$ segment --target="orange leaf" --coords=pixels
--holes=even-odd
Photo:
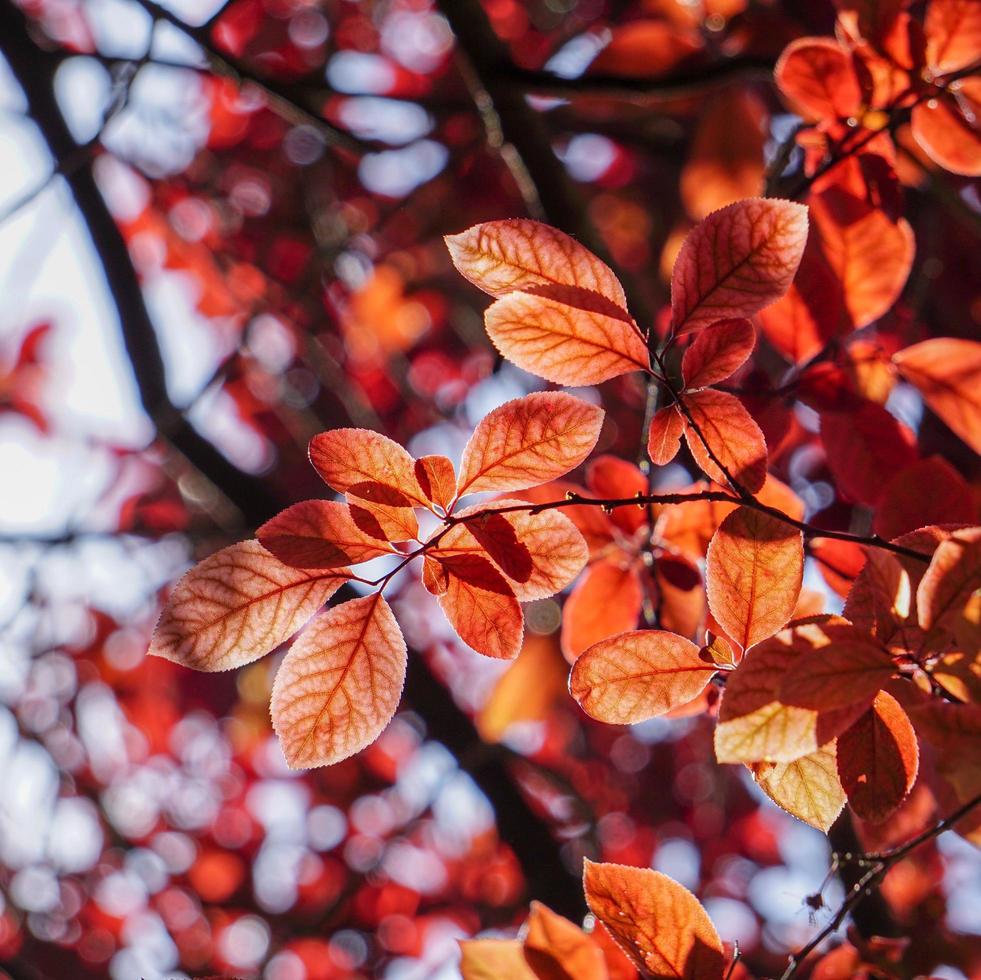
[[[802,116],[811,120],[854,117],[860,113],[863,100],[858,78],[850,56],[837,42],[829,38],[807,37],[792,41],[783,51],[774,70],[775,81],[782,92]]]
[[[933,524],[948,523],[969,524],[975,519],[976,511],[969,486],[959,472],[939,455],[914,463],[893,476],[886,484],[874,515],[873,530],[887,541],[921,527]]]
[[[607,980],[607,973],[602,950],[581,928],[538,902],[532,902],[530,914],[527,921],[523,952],[526,960],[540,980]]]
[[[570,519],[586,540],[591,554],[598,554],[608,547],[614,537],[614,529],[607,515],[597,506],[571,504],[562,508],[562,514]],[[589,498],[590,494],[580,486],[560,480],[542,486],[528,489],[519,494],[522,500],[532,503],[547,503],[568,499],[568,494],[572,493],[582,498]]]
[[[391,506],[384,504],[371,502],[363,498],[348,497],[348,506],[352,520],[358,529],[370,538],[380,541],[393,542],[413,540],[417,538],[419,531],[418,520],[412,508],[404,506]],[[361,484],[361,491],[364,492],[368,484]]]
[[[981,526],[953,531],[950,537],[938,546],[917,590],[916,601],[919,624],[925,631],[943,625],[957,616],[977,590],[981,589]]]
[[[658,77],[670,71],[683,60],[701,49],[701,45],[693,35],[660,20],[641,19],[617,26],[613,31],[610,42],[590,65],[590,71],[646,78]]]
[[[745,407],[734,395],[712,389],[684,393],[683,399],[699,432],[695,432],[690,422],[685,429],[685,437],[693,457],[701,469],[719,484],[727,485],[728,481],[722,470],[712,457],[719,461],[737,482],[751,492],[759,491],[766,479],[767,455],[765,439],[762,432]]]
[[[659,608],[661,625],[666,629],[691,639],[697,635],[706,617],[707,605],[701,574],[696,564],[682,554],[672,555],[664,554],[657,559],[654,568],[654,575],[659,595]]]
[[[522,504],[517,500],[498,500],[485,504],[481,504],[462,510],[455,515],[461,522],[444,535],[439,544],[439,552],[475,553],[489,556],[505,574],[515,595],[522,601],[530,601],[554,595],[571,582],[587,563],[588,551],[582,535],[565,514],[557,510],[545,511],[536,514],[528,511],[495,514],[493,510]],[[475,520],[462,520],[472,514],[479,515]]]
[[[555,383],[569,385],[592,385],[629,372],[648,369],[650,361],[647,346],[629,315],[602,297],[579,288],[564,286],[542,286],[529,291],[514,292],[497,301],[485,313],[485,324],[490,339],[501,354],[522,369]]]
[[[176,584],[158,621],[148,653],[202,671],[222,671],[247,664],[272,651],[305,624],[348,578],[346,571],[302,571],[282,564],[253,539],[225,548],[196,565]]]
[[[626,312],[626,299],[620,282],[609,267],[571,237],[551,226],[527,219],[510,219],[479,224],[459,234],[445,237],[445,241],[457,270],[480,289],[496,297],[537,286],[564,285],[592,291]]]
[[[415,461],[414,472],[420,487],[429,501],[446,511],[451,505],[455,495],[456,478],[452,462],[447,457],[440,455],[427,455]]]
[[[859,630],[849,626],[829,627],[827,631],[832,643],[815,651],[797,656],[784,675],[780,688],[780,700],[786,704],[823,711],[849,707],[857,702],[868,701],[885,685],[895,671],[892,661],[884,648]]]
[[[762,192],[764,172],[764,149],[768,120],[765,108],[756,94],[747,87],[730,86],[719,90],[705,104],[695,130],[688,159],[682,171],[680,182],[681,197],[689,214],[696,219],[701,219],[718,209],[739,200],[756,196]]]
[[[489,939],[460,940],[461,958],[459,966],[463,980],[537,980],[536,975],[529,967],[523,953],[523,943],[519,940]]]
[[[606,964],[609,980],[638,980],[639,975],[637,969],[618,944],[602,921],[597,920],[590,935],[594,942],[602,949]]]
[[[894,356],[893,361],[902,376],[920,391],[928,407],[945,422],[948,427],[976,452],[981,453],[981,341],[950,338],[936,338],[910,346]]]
[[[586,484],[597,498],[625,498],[648,493],[648,479],[635,464],[615,456],[604,454],[592,459],[587,467]],[[646,505],[634,507],[618,507],[609,516],[609,521],[629,535],[633,535],[636,530],[648,523],[648,509]]]
[[[752,315],[784,293],[794,278],[807,236],[807,208],[785,200],[749,199],[728,206],[708,216],[688,234],[676,260],[672,276],[672,311],[675,330],[680,334],[690,333],[720,319]]]
[[[589,647],[606,638],[635,628],[642,608],[643,592],[639,576],[632,565],[625,567],[606,559],[600,559],[589,566],[568,597],[564,605],[561,632],[561,644],[564,655],[571,662]]]
[[[514,491],[544,483],[562,476],[580,464],[589,454],[598,439],[604,416],[603,410],[582,400],[560,392],[543,392],[512,400],[489,413],[478,425],[463,452],[458,488],[459,495],[481,491]]]
[[[883,493],[888,478],[914,463],[917,458],[915,439],[911,431],[882,406],[872,402],[862,402],[858,407],[850,411],[820,413],[821,439],[825,449],[827,464],[841,493],[852,501],[875,505]]]
[[[296,769],[329,765],[349,757],[373,742],[392,718],[399,703],[405,675],[407,648],[393,613],[379,592],[334,606],[316,618],[290,649],[279,668],[274,683],[270,708],[273,724],[290,767]]]
[[[698,646],[681,636],[661,630],[644,630],[622,633],[591,646],[575,661],[569,682],[570,692],[586,713],[597,720],[612,724],[633,724],[661,715],[696,698],[710,681],[717,669],[700,658]]]
[[[851,542],[817,538],[810,543],[811,555],[816,561],[823,577],[837,594],[843,598],[847,597],[856,578],[863,568],[866,559],[865,550]]]
[[[934,73],[954,72],[975,62],[981,49],[981,6],[974,0],[930,0],[926,12],[924,27],[926,38],[926,60]]]
[[[309,448],[310,461],[323,480],[334,489],[354,497],[382,505],[398,507],[425,506],[426,498],[418,484],[414,470],[414,461],[408,452],[396,442],[372,430],[347,428],[320,433],[311,440]]]
[[[674,404],[660,408],[651,419],[648,440],[648,453],[651,460],[655,465],[665,465],[673,460],[680,448],[680,440],[685,428],[685,421],[679,409]]]
[[[585,864],[584,885],[587,902],[591,911],[600,919],[644,976],[662,980],[722,980],[724,968],[722,944],[708,915],[693,894],[669,877],[653,870],[628,867],[622,865],[593,863],[587,860]]]
[[[839,736],[837,764],[838,773],[852,809],[861,818],[877,824],[884,821],[896,810],[911,790],[917,776],[919,756],[917,738],[909,718],[895,699],[884,691],[880,691],[871,707],[848,729]]]
[[[391,548],[379,545],[376,537],[365,534],[356,524],[348,507],[341,503],[321,500],[307,500],[291,506],[260,527],[257,532],[258,541],[279,560],[295,568],[328,568],[360,563],[377,556],[393,553]]]
[[[837,773],[835,741],[791,762],[759,762],[750,764],[750,769],[757,784],[772,801],[792,815],[821,831],[826,833],[839,815],[845,803],[845,794]]]
[[[867,707],[867,701],[852,709],[823,712],[786,704],[780,698],[780,686],[783,677],[796,658],[830,643],[823,623],[805,621],[788,628],[749,651],[736,669],[728,674],[714,737],[717,761],[725,763],[790,762],[815,752],[847,728]]]
[[[911,119],[911,131],[915,140],[932,159],[947,171],[966,176],[981,175],[981,132],[978,127],[978,117],[981,112],[981,84],[977,78],[966,78],[952,84],[948,93],[914,106]]]
[[[708,603],[713,615],[726,632],[745,649],[772,635],[788,621],[793,613],[801,588],[803,573],[803,546],[801,532],[775,518],[742,506],[723,520],[708,548],[706,570]]]
[[[462,554],[436,557],[446,576],[446,589],[438,598],[439,604],[451,625],[465,643],[477,652],[493,658],[511,659],[517,656],[521,647],[523,631],[523,616],[519,603],[507,581],[488,559],[475,554]]]
[[[723,381],[735,372],[751,356],[756,340],[755,330],[751,322],[743,318],[720,320],[700,333],[684,353],[682,364],[682,372],[687,389],[703,388]]]

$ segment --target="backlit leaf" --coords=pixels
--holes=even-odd
[[[633,724],[661,715],[696,698],[716,671],[715,665],[704,662],[695,643],[676,634],[660,630],[644,630],[623,633],[600,642],[587,649],[575,662],[569,684],[572,695],[592,718],[612,724]]]
[[[524,939],[524,957],[540,980],[606,980],[608,976],[602,950],[581,928],[538,902],[532,902]]]
[[[692,893],[667,876],[649,869],[591,862],[586,860],[584,878],[586,898],[591,911],[601,920],[643,975],[660,980],[723,980],[724,959],[721,941],[707,913]]]
[[[512,400],[489,413],[478,425],[464,450],[458,484],[458,495],[481,491],[515,491],[538,485],[562,476],[581,463],[589,454],[598,439],[604,415],[603,410],[584,401],[561,392],[542,392]]]
[[[974,78],[964,78],[952,84],[948,93],[915,106],[912,113],[911,130],[915,140],[932,159],[946,169],[963,176],[976,176],[981,174],[981,130],[977,121],[981,110],[981,80]]]
[[[924,25],[926,36],[926,60],[935,73],[954,72],[975,62],[981,49],[981,6],[974,0],[930,0],[927,7]]]
[[[851,808],[861,819],[876,823],[884,821],[896,810],[911,790],[918,772],[919,756],[917,738],[909,718],[895,699],[885,691],[880,691],[871,707],[848,729],[838,737],[837,769]]]
[[[450,507],[455,496],[456,478],[453,464],[447,457],[440,455],[428,455],[415,460],[414,471],[419,485],[428,500],[446,511]]]
[[[927,570],[918,586],[916,597],[916,604],[920,626],[926,630],[942,625],[960,612],[974,593],[981,589],[981,526],[956,531],[938,546]]]
[[[675,329],[680,334],[690,333],[720,319],[750,316],[782,295],[794,278],[807,236],[807,209],[802,205],[780,200],[751,199],[732,204],[708,216],[689,233],[676,260],[672,277],[672,311]]]
[[[592,291],[626,311],[626,301],[621,283],[609,267],[568,235],[551,226],[527,219],[510,219],[479,224],[459,234],[445,237],[446,243],[455,266],[472,283],[491,295],[498,297],[534,286],[565,285]]]
[[[640,19],[618,25],[613,31],[610,43],[603,48],[590,66],[590,71],[648,78],[657,77],[671,71],[679,62],[702,49],[697,35],[660,20]]]
[[[803,572],[803,546],[801,533],[796,529],[764,513],[742,507],[725,518],[715,534],[707,553],[707,590],[709,606],[713,615],[729,635],[745,649],[772,635],[786,623],[793,614],[801,588]]]
[[[523,944],[520,940],[496,939],[470,939],[460,941],[461,957],[459,967],[463,980],[537,980],[536,975],[528,965],[523,952]]]
[[[488,559],[475,554],[438,556],[446,578],[446,590],[438,596],[438,602],[451,625],[464,642],[477,652],[493,658],[508,659],[516,657],[520,651],[523,633],[523,616],[518,600],[505,578]]]
[[[247,664],[270,652],[301,628],[347,579],[346,571],[304,571],[284,565],[253,539],[225,548],[196,565],[175,585],[155,629],[149,653],[198,670],[221,671]]]
[[[335,606],[317,617],[293,645],[277,671],[270,708],[274,727],[291,768],[311,768],[335,763],[372,744],[391,719],[399,703],[406,670],[406,645],[390,608],[379,592]]]
[[[371,502],[359,496],[348,496],[348,505],[351,518],[358,529],[368,537],[380,542],[396,542],[413,540],[417,538],[419,531],[418,520],[413,508],[405,506],[390,506],[385,504]]]
[[[954,338],[935,338],[908,347],[894,356],[893,360],[901,375],[920,391],[929,408],[969,446],[981,454],[981,342]]]
[[[680,440],[685,428],[685,421],[679,409],[672,404],[658,409],[651,420],[648,441],[648,453],[652,462],[656,465],[665,465],[673,460],[680,448]]]
[[[555,383],[569,385],[592,385],[629,372],[649,369],[649,356],[646,344],[633,322],[622,310],[595,294],[571,287],[536,287],[534,292],[514,292],[494,303],[484,315],[489,338],[501,354],[521,368]]]
[[[762,432],[741,402],[734,395],[711,388],[684,394],[683,399],[699,432],[689,423],[685,429],[685,437],[693,457],[701,469],[720,485],[727,486],[728,481],[717,460],[738,483],[751,492],[759,491],[766,479],[767,459],[766,443]]]
[[[307,500],[291,506],[260,527],[256,533],[260,543],[282,562],[296,568],[329,568],[359,563],[381,555],[391,553],[392,549],[380,543],[375,536],[365,534],[356,524],[348,507],[341,503],[322,500]]]
[[[774,78],[781,91],[799,112],[808,119],[848,118],[859,114],[863,100],[858,78],[850,54],[833,39],[815,37],[793,40],[783,51],[774,70]]]
[[[762,762],[750,764],[750,769],[756,782],[766,795],[784,810],[811,826],[826,833],[843,809],[846,799],[837,771],[835,741],[793,761],[780,763]]]
[[[737,318],[720,321],[711,325],[697,335],[683,355],[682,371],[686,387],[692,389],[706,387],[724,380],[734,373],[751,356],[756,340],[755,330],[751,322],[743,318]]]
[[[633,463],[613,455],[603,454],[590,460],[587,466],[586,483],[594,497],[607,499],[633,497],[639,493],[648,494],[648,477]],[[635,507],[617,507],[607,517],[611,523],[628,535],[632,535],[642,526],[648,524],[648,507],[644,505]]]
[[[891,540],[901,535],[928,525],[946,523],[969,524],[975,519],[976,511],[969,486],[962,476],[943,457],[935,456],[914,463],[895,475],[887,483],[875,511],[873,526],[874,531],[886,540]]]
[[[571,592],[564,605],[561,632],[562,651],[571,663],[585,650],[601,640],[635,628],[642,608],[643,591],[637,570],[631,565],[622,565],[610,560],[602,559],[590,564]]]

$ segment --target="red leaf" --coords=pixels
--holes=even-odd
[[[392,549],[379,544],[375,536],[365,534],[356,524],[348,507],[341,503],[321,500],[307,500],[291,506],[260,527],[257,532],[258,541],[279,560],[295,568],[329,568],[359,563],[378,556],[392,553]]]
[[[783,51],[774,70],[775,80],[781,91],[802,115],[812,120],[853,117],[859,115],[863,104],[862,93],[851,57],[837,42],[829,38],[807,37],[792,41]]]
[[[674,459],[680,449],[680,440],[685,428],[685,420],[679,408],[674,405],[660,407],[651,420],[648,438],[648,453],[651,460],[655,465],[666,465]]]
[[[685,429],[685,438],[696,462],[708,476],[725,487],[729,481],[716,461],[722,464],[733,479],[750,492],[759,491],[766,480],[767,460],[766,444],[762,431],[739,400],[734,395],[711,388],[684,394],[683,399],[699,432],[694,430],[690,422]]]
[[[967,67],[977,60],[981,45],[981,6],[974,0],[930,0],[926,12],[924,27],[926,38],[926,60],[934,73],[949,73]]]
[[[683,356],[682,371],[687,389],[708,387],[726,379],[742,366],[751,355],[756,341],[755,329],[749,320],[739,318],[719,321],[698,334]]]
[[[613,864],[599,864],[586,860],[584,883],[588,907],[606,927],[644,976],[664,980],[722,980],[724,969],[722,944],[709,917],[694,895],[675,881],[656,871]]]
[[[614,29],[610,42],[590,65],[590,72],[597,72],[646,78],[652,78],[664,75],[685,59],[701,49],[701,45],[694,36],[660,20],[642,19],[619,25]]]
[[[416,480],[413,459],[403,447],[379,433],[368,429],[333,429],[315,436],[310,442],[309,453],[311,463],[325,482],[334,489],[371,502],[397,507],[424,506],[427,500]]]
[[[523,952],[535,975],[540,980],[607,980],[607,973],[602,950],[581,928],[537,902],[532,902],[530,914],[527,921]]]
[[[429,501],[438,506],[445,512],[450,506],[455,496],[456,478],[452,462],[447,457],[440,455],[427,455],[415,461],[414,472],[420,487]]]
[[[901,535],[928,525],[946,523],[967,524],[975,520],[976,512],[969,486],[961,475],[939,455],[914,463],[891,478],[886,484],[875,513],[873,524],[874,531],[886,540],[891,540]]]
[[[661,715],[696,698],[711,680],[717,668],[701,659],[697,645],[676,634],[660,630],[644,630],[622,633],[591,646],[575,662],[569,681],[570,692],[586,713],[598,720],[612,724],[633,724]]]
[[[458,495],[482,491],[515,491],[538,485],[562,476],[577,466],[588,456],[598,439],[604,416],[604,410],[559,391],[533,394],[510,401],[491,412],[480,422],[464,450],[458,484]]]
[[[273,723],[290,768],[309,768],[336,763],[354,754],[373,742],[392,718],[399,703],[405,675],[407,648],[394,616],[380,592],[340,604],[320,615],[292,646],[277,672],[272,692],[271,709]]]
[[[561,642],[564,655],[571,662],[589,647],[606,638],[635,628],[641,611],[643,592],[637,572],[632,566],[622,567],[610,560],[602,559],[591,564],[573,589],[564,606],[561,633]]]
[[[253,539],[227,547],[196,565],[176,584],[158,621],[148,653],[202,671],[222,671],[247,664],[267,654],[301,628],[348,578],[346,571],[302,571],[282,564]]]
[[[672,277],[672,312],[675,329],[679,334],[690,333],[720,319],[752,315],[784,293],[794,278],[807,236],[807,208],[788,201],[752,199],[732,204],[710,215],[689,233],[676,260]]]
[[[981,588],[981,527],[973,527],[953,532],[949,538],[939,544],[917,590],[916,603],[920,626],[925,630],[944,625],[951,619],[958,616],[973,594]]]
[[[610,499],[632,497],[639,493],[648,494],[648,479],[634,463],[611,455],[601,455],[591,460],[587,467],[586,483],[596,497]],[[609,521],[629,535],[648,522],[647,506],[615,508],[609,516]]]
[[[742,506],[723,520],[711,542],[707,555],[707,590],[709,606],[713,615],[726,632],[745,649],[772,635],[786,623],[793,614],[801,588],[803,572],[803,545],[801,533],[796,529],[766,514]]]
[[[919,754],[916,735],[909,718],[896,700],[884,691],[880,691],[872,707],[838,738],[837,768],[850,805],[858,817],[879,824],[893,814],[911,790],[918,772]]]

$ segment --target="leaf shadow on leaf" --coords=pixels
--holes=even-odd
[[[552,284],[533,285],[525,287],[521,291],[533,296],[538,296],[588,312],[602,315],[619,320],[633,326],[634,322],[627,311],[606,297],[595,291],[577,286],[556,283]]]
[[[410,508],[414,506],[412,500],[396,487],[376,481],[365,481],[350,486],[346,491],[348,495],[357,497],[373,503],[388,506]]]
[[[487,559],[471,554],[438,556],[438,561],[449,573],[469,585],[487,592],[513,597],[513,592],[505,579]]]
[[[489,513],[467,521],[467,529],[499,566],[504,573],[516,582],[523,583],[529,580],[534,569],[532,557],[527,547],[518,537],[514,526],[501,514]]]

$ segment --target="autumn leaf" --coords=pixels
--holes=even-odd
[[[420,458],[414,462],[414,473],[420,487],[428,500],[441,508],[444,512],[448,510],[455,498],[456,478],[453,464],[447,457],[440,455],[428,455]]]
[[[485,313],[485,323],[488,335],[499,352],[522,369],[555,383],[567,385],[594,385],[632,371],[648,370],[650,361],[646,343],[630,317],[612,303],[593,293],[572,286],[535,287],[533,291],[511,293],[493,304]]]
[[[939,455],[927,459],[918,461],[895,474],[886,484],[876,509],[873,521],[873,531],[886,540],[891,540],[901,535],[928,525],[947,523],[968,524],[975,520],[976,510],[969,485],[953,466]]]
[[[564,655],[571,662],[589,647],[603,639],[635,628],[642,608],[643,592],[639,576],[632,565],[622,565],[608,559],[602,559],[590,564],[569,595],[564,605],[561,632],[561,642]]]
[[[253,539],[227,547],[196,565],[176,584],[158,621],[148,653],[201,671],[219,671],[241,666],[268,654],[302,627],[348,578],[346,570],[304,571],[283,564]]]
[[[660,20],[640,19],[623,24],[616,27],[609,42],[590,65],[590,71],[624,75],[633,77],[654,78],[665,74],[686,58],[700,50],[700,43],[694,34]]]
[[[952,532],[948,539],[939,544],[917,589],[916,602],[919,624],[925,631],[942,625],[960,612],[974,593],[981,589],[981,526]]]
[[[635,497],[638,493],[646,495],[649,491],[648,478],[634,463],[609,454],[604,454],[590,459],[586,472],[586,482],[593,496],[605,499]],[[616,507],[608,516],[609,522],[629,536],[648,523],[648,506]]]
[[[407,648],[392,611],[379,592],[334,606],[316,618],[293,645],[280,666],[274,682],[270,709],[275,729],[290,767],[300,769],[333,764],[354,754],[373,742],[392,718],[399,703],[405,675]]]
[[[648,437],[648,455],[654,465],[666,465],[672,461],[680,449],[680,439],[685,430],[685,421],[679,409],[672,404],[659,409],[651,419]]]
[[[751,356],[756,340],[755,330],[751,322],[743,318],[737,318],[718,321],[699,333],[683,355],[682,372],[687,389],[694,389],[706,387],[724,380],[734,373]]]
[[[977,122],[981,108],[981,80],[974,78],[963,78],[953,83],[946,92],[913,107],[910,129],[915,140],[932,159],[945,169],[962,176],[978,176],[981,172],[981,135]]]
[[[751,492],[759,491],[766,480],[767,460],[766,442],[762,432],[741,402],[734,395],[712,389],[684,393],[683,400],[693,421],[686,424],[685,437],[693,457],[701,469],[717,483],[726,486],[729,482],[719,463],[738,484]]]
[[[496,939],[470,939],[459,941],[461,951],[460,972],[463,980],[537,980],[536,975],[528,965],[523,952],[523,944],[520,940]]]
[[[410,506],[392,505],[370,501],[362,497],[348,497],[348,508],[353,522],[364,535],[379,542],[397,542],[415,540],[419,533],[418,518]],[[360,488],[362,492],[366,492],[368,485],[362,484]],[[390,499],[390,494],[380,495]],[[381,485],[373,484],[376,489]],[[403,499],[399,491],[399,498]]]
[[[385,506],[398,507],[426,506],[426,498],[418,484],[414,469],[414,460],[402,446],[377,432],[365,429],[341,428],[318,434],[310,441],[309,454],[311,463],[328,486],[349,496]]]
[[[750,764],[750,769],[757,784],[770,799],[787,812],[826,834],[843,809],[846,799],[836,768],[836,745],[833,741],[822,747],[791,762],[759,762]]]
[[[612,724],[634,724],[663,714],[696,698],[709,682],[716,671],[715,666],[702,660],[696,644],[676,634],[661,630],[645,630],[622,633],[591,646],[575,661],[569,682],[570,692],[586,713],[597,720]]]
[[[782,295],[794,278],[807,236],[807,208],[785,200],[750,199],[732,204],[708,216],[689,233],[676,260],[672,277],[672,312],[675,331],[679,334],[690,333],[720,319],[750,316]]]
[[[953,72],[970,65],[978,59],[978,53],[981,48],[981,7],[973,0],[931,0],[927,6],[924,23],[926,39],[926,60],[935,73]]]
[[[871,707],[848,729],[838,737],[837,770],[852,809],[861,819],[880,824],[895,812],[912,788],[917,776],[919,760],[918,744],[913,725],[897,701],[885,691],[879,691]]]
[[[741,507],[723,520],[708,548],[706,570],[708,602],[713,615],[727,633],[745,649],[772,635],[790,619],[796,605],[803,579],[803,545],[801,532],[779,520],[751,508]]]
[[[512,400],[489,413],[478,425],[463,452],[458,487],[458,495],[482,491],[516,491],[537,485],[559,478],[580,464],[589,454],[598,439],[604,416],[603,410],[582,400],[560,392],[543,392]]]
[[[511,659],[517,656],[520,650],[523,633],[523,616],[517,598],[505,578],[488,559],[475,554],[437,556],[436,561],[445,575],[446,589],[438,597],[439,604],[451,625],[464,642],[477,652],[493,658]]]
[[[378,556],[392,553],[392,549],[380,544],[376,537],[364,533],[355,522],[348,507],[341,503],[321,500],[307,500],[291,506],[260,527],[256,533],[259,543],[282,562],[296,568],[331,568],[349,564],[357,564]]]
[[[831,118],[848,118],[859,114],[863,100],[858,78],[850,56],[835,40],[828,38],[808,37],[794,40],[784,49],[774,69],[774,78],[781,91],[801,115],[811,120]]]
[[[608,929],[643,975],[659,980],[722,980],[724,968],[722,944],[708,915],[693,894],[667,876],[652,870],[613,864],[594,863],[587,860],[585,864],[584,883],[587,902],[591,911]]]
[[[919,390],[928,406],[957,435],[976,452],[981,453],[981,342],[954,338],[935,338],[908,347],[893,356],[893,361],[902,377]]]
[[[497,298],[536,286],[566,285],[594,292],[626,312],[626,299],[621,284],[609,267],[568,235],[551,226],[527,219],[509,219],[478,224],[459,234],[445,237],[445,241],[457,270],[480,289]]]
[[[602,950],[581,928],[538,902],[532,902],[530,914],[526,924],[523,952],[526,960],[540,980],[607,980],[608,976]]]

